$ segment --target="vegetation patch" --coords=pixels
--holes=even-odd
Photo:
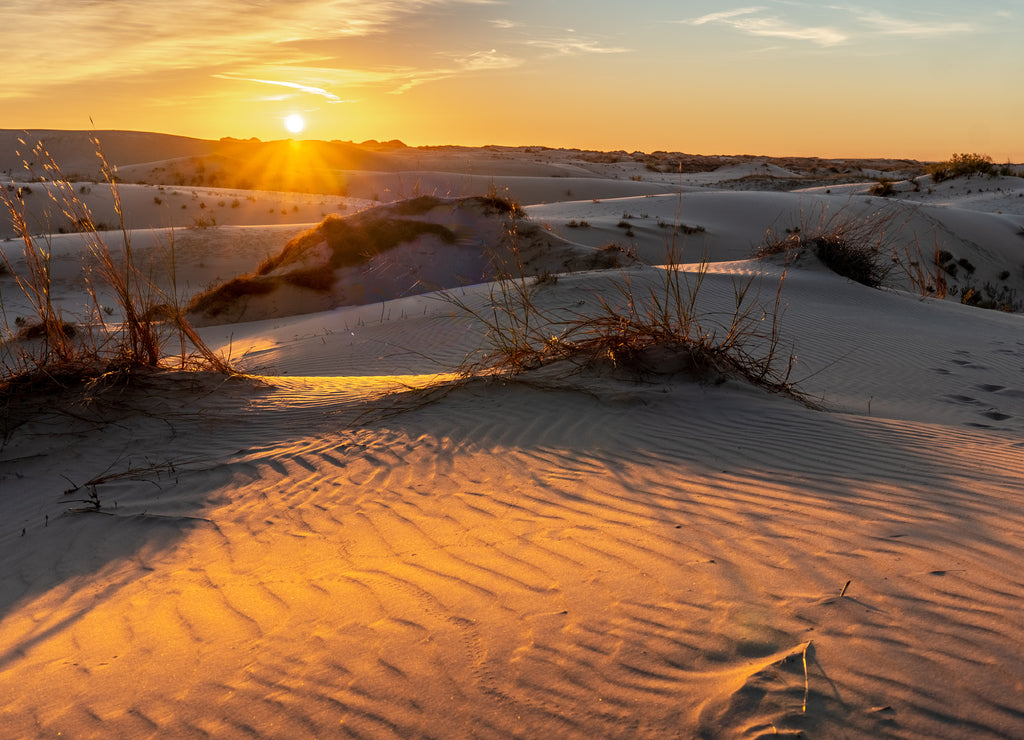
[[[754,277],[734,283],[734,307],[723,321],[712,321],[697,310],[698,296],[707,273],[708,261],[703,261],[694,275],[682,271],[674,247],[669,247],[663,280],[645,291],[634,290],[628,278],[617,286],[618,294],[614,300],[601,299],[596,310],[563,311],[543,309],[533,300],[535,287],[521,275],[498,282],[485,306],[477,309],[455,294],[447,293],[445,299],[485,326],[488,346],[457,369],[463,379],[481,376],[507,378],[561,362],[571,374],[584,369],[623,372],[630,376],[686,374],[702,380],[716,381],[727,376],[736,376],[765,389],[807,401],[788,381],[796,356],[780,354],[779,319],[781,315],[781,280],[772,307],[762,306],[752,288]]]
[[[397,202],[391,206],[392,212],[398,215],[405,215],[409,216],[426,214],[435,208],[443,204],[442,200],[434,196],[425,195]]]
[[[683,223],[671,223],[664,220],[659,220],[657,224],[659,228],[666,229],[672,229],[674,235],[682,234],[683,235],[692,235],[706,232],[706,227],[699,225],[694,226]]]
[[[318,268],[309,268],[311,269],[294,271],[284,274],[281,279],[286,283],[294,286],[318,292],[330,292],[334,284],[335,276],[332,270]]]
[[[997,286],[986,281],[980,288],[965,286],[961,291],[961,304],[987,309],[1013,313],[1024,310],[1024,301],[1018,299],[1016,290],[1004,285]]]
[[[526,219],[526,214],[521,204],[516,200],[506,197],[498,195],[496,189],[492,187],[486,196],[481,196],[473,199],[495,212],[506,214],[522,219]]]
[[[895,194],[894,183],[889,179],[885,178],[881,178],[876,184],[869,189],[869,194],[874,196],[883,197],[889,197]]]
[[[295,237],[287,243],[281,252],[263,261],[256,269],[256,275],[266,275],[286,265],[300,261],[311,250],[325,242],[330,252],[329,263],[330,269],[362,264],[377,255],[390,250],[403,243],[425,236],[434,236],[449,244],[457,243],[456,235],[449,229],[438,224],[416,220],[375,217],[362,219],[329,215],[317,226]]]
[[[1012,168],[996,168],[990,156],[976,153],[954,153],[949,160],[929,164],[926,170],[935,183],[959,177],[970,177],[974,175],[996,176],[998,174],[1012,174]]]
[[[7,188],[0,189],[0,201],[23,244],[23,264],[16,270],[3,253],[0,259],[31,308],[31,316],[17,318],[13,328],[7,323],[6,314],[0,311],[0,420],[5,434],[10,427],[8,412],[13,397],[33,392],[48,393],[55,388],[74,387],[116,374],[130,380],[143,371],[156,371],[174,364],[185,370],[209,370],[230,375],[236,374],[225,360],[211,351],[186,320],[176,289],[173,231],[166,246],[166,274],[171,290],[161,289],[153,277],[160,269],[154,264],[140,265],[127,227],[113,171],[100,150],[98,141],[93,139],[102,173],[108,185],[119,223],[107,234],[105,225],[95,223],[71,184],[42,144],[32,147],[32,158],[47,174],[46,194],[84,237],[86,256],[81,269],[87,307],[77,320],[69,320],[53,302],[50,241],[33,237],[28,225],[24,203]],[[100,294],[112,294],[119,316],[117,323],[106,323],[105,316],[113,313],[113,306],[100,304]]]
[[[784,236],[770,230],[753,256],[762,259],[783,253],[788,261],[795,260],[804,252],[811,252],[826,266],[834,272],[869,287],[878,288],[897,262],[890,240],[890,228],[896,214],[872,213],[863,218],[855,218],[839,213],[829,216],[823,211],[817,222],[806,223],[786,229]]]
[[[229,309],[239,298],[270,294],[277,286],[274,279],[264,277],[247,275],[234,278],[216,287],[194,296],[187,306],[187,313],[199,313],[212,317],[219,316]]]

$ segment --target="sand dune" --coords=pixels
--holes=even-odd
[[[736,192],[704,187],[680,194],[565,200],[525,209],[549,250],[593,250],[612,240],[635,252],[639,261],[621,268],[564,272],[531,293],[540,309],[584,312],[664,284],[665,249],[678,225],[703,228],[675,236],[691,281],[709,259],[697,306],[709,325],[728,320],[737,281],[752,279],[757,305],[769,312],[781,289],[780,348],[797,356],[793,376],[810,405],[728,378],[701,384],[682,374],[631,379],[593,369],[566,374],[556,365],[501,382],[470,380],[433,394],[422,392],[485,344],[485,328],[435,291],[205,327],[203,339],[263,380],[162,372],[95,394],[20,400],[18,422],[0,437],[0,487],[6,524],[0,531],[0,680],[4,732],[14,737],[772,737],[1014,737],[1024,735],[1024,657],[1018,647],[1024,519],[1024,396],[1021,316],[919,295],[897,270],[876,290],[834,274],[809,254],[789,264],[749,256],[769,228],[782,233],[830,208],[860,218],[895,209],[898,244],[937,246],[974,265],[948,277],[952,286],[993,282],[1023,292],[1021,216],[971,209],[969,201],[915,203],[837,193]],[[187,297],[280,252],[297,232],[321,222],[319,214],[304,224],[189,229],[175,235]],[[61,307],[74,312],[80,234],[54,236]],[[451,289],[467,306],[492,306],[496,284],[453,280]],[[157,254],[166,232],[138,230],[139,250]],[[7,315],[21,310],[0,275]],[[133,219],[156,214],[140,197]],[[17,269],[17,243],[1,244]]]

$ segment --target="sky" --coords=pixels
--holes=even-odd
[[[113,129],[144,130],[206,138],[400,140],[410,145],[539,145],[585,149],[786,156],[946,158],[954,152],[985,152],[997,162],[1024,162],[1024,41],[1023,0],[898,0],[836,3],[789,0],[656,0],[565,2],[546,0],[209,0],[4,0],[0,6],[0,42],[5,60],[0,86],[0,128]],[[300,115],[306,127],[296,134],[286,129],[286,119]]]

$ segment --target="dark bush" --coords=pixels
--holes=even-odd
[[[818,258],[832,271],[866,286],[876,288],[880,286],[888,270],[880,261],[878,251],[868,246],[855,244],[841,238],[821,236],[814,239],[811,243]]]
[[[892,196],[896,192],[892,181],[886,178],[881,178],[869,191],[870,196],[871,195],[882,197],[887,197]]]
[[[994,176],[997,171],[990,156],[976,153],[955,154],[948,160],[927,165],[926,172],[932,176],[933,181],[937,183],[941,181],[958,177],[969,177],[975,174]]]

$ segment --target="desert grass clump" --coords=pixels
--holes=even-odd
[[[870,195],[881,197],[889,197],[895,194],[894,183],[889,179],[884,177],[879,179],[877,183],[871,187],[868,191]]]
[[[72,323],[54,303],[49,236],[35,236],[28,226],[23,203],[0,190],[0,199],[22,241],[24,266],[17,270],[7,255],[2,256],[8,273],[28,300],[33,317],[12,331],[4,310],[0,330],[0,398],[14,391],[45,390],[55,383],[62,388],[112,373],[125,374],[140,368],[161,368],[171,362],[167,350],[175,338],[182,350],[175,354],[182,369],[209,369],[234,375],[228,363],[211,351],[183,317],[174,276],[173,232],[168,247],[171,292],[163,291],[153,279],[154,266],[141,267],[135,254],[113,171],[94,138],[103,175],[111,192],[119,224],[114,234],[119,246],[111,247],[112,236],[99,231],[88,208],[41,144],[32,149],[32,158],[46,172],[45,189],[53,205],[64,219],[79,226],[86,250],[83,277],[87,292],[85,313]],[[101,304],[101,294],[111,294],[121,317],[117,324],[105,320],[114,310]]]
[[[496,185],[492,183],[489,188],[486,196],[478,196],[479,201],[485,206],[490,208],[498,212],[523,220],[527,218],[526,212],[522,206],[517,200],[499,193]]]
[[[895,225],[897,211],[877,211],[858,218],[842,211],[831,214],[824,208],[817,218],[801,219],[801,224],[786,229],[784,236],[770,228],[754,253],[755,258],[763,259],[784,254],[787,262],[796,261],[804,252],[810,252],[832,271],[869,287],[878,288],[892,269],[899,261],[894,251],[895,234],[900,230]]]
[[[947,271],[951,276],[955,276],[955,264],[951,273],[947,269],[947,263],[952,260],[952,255],[935,245],[932,251],[931,259],[927,258],[918,238],[915,236],[912,247],[909,242],[904,243],[901,248],[902,254],[897,259],[897,264],[903,271],[913,290],[920,296],[943,299],[949,294],[949,287],[946,277]]]
[[[781,292],[784,272],[771,307],[760,305],[753,278],[733,283],[733,307],[723,322],[699,309],[698,299],[710,265],[705,259],[691,273],[680,263],[675,242],[667,247],[667,259],[661,279],[646,289],[635,288],[627,272],[610,299],[599,298],[595,310],[542,308],[535,299],[536,283],[529,283],[522,274],[508,275],[493,286],[485,306],[477,307],[453,293],[444,294],[445,299],[485,327],[487,347],[469,359],[457,370],[461,377],[513,377],[532,370],[561,363],[571,374],[585,369],[611,371],[635,377],[684,373],[706,381],[735,376],[771,391],[802,398],[789,380],[796,356],[780,352]]]
[[[1017,313],[1024,310],[1024,302],[1017,298],[1016,290],[1006,285],[997,286],[986,281],[981,287],[966,286],[960,291],[962,304],[975,307],[1011,313]]]

